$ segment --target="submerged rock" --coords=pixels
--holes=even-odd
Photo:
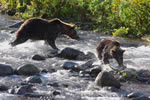
[[[34,75],[40,73],[40,71],[37,67],[32,64],[28,64],[24,65],[20,67],[16,68],[18,69],[16,70],[19,75]]]
[[[109,86],[113,87],[120,88],[121,86],[120,82],[116,79],[114,77],[111,73],[104,71],[102,73],[101,71],[98,75],[95,80],[96,85],[104,87],[105,86]]]
[[[43,56],[38,55],[34,55],[32,58],[32,60],[36,60],[39,61],[47,59]]]
[[[31,83],[42,83],[42,81],[40,77],[38,76],[33,76],[26,78],[26,80],[24,81]]]
[[[0,76],[11,75],[14,73],[14,72],[11,66],[10,65],[0,64]]]

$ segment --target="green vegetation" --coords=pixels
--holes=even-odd
[[[19,16],[25,19],[36,16],[44,18],[50,18],[57,17],[63,19],[70,19],[75,21],[84,23],[85,22],[91,22],[90,27],[94,27],[94,30],[102,31],[106,31],[113,30],[113,34],[114,36],[133,37],[141,37],[146,35],[150,35],[150,0],[0,0],[1,5],[1,9],[7,9],[7,12],[10,12],[10,15],[16,14],[14,15]]]

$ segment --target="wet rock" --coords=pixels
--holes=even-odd
[[[65,69],[70,69],[75,71],[79,71],[78,67],[77,69],[78,64],[73,62],[65,62],[62,67]]]
[[[150,77],[150,71],[146,70],[140,70],[137,72],[138,76],[143,77]]]
[[[89,72],[90,76],[95,77],[99,74],[102,70],[101,66],[97,65],[94,65],[93,68],[91,68]]]
[[[96,58],[95,54],[91,52],[87,52],[85,55],[86,59],[91,59]]]
[[[63,49],[58,55],[58,57],[59,57],[71,60],[79,60],[83,58],[78,59],[80,58],[77,56],[81,56],[81,57],[85,55],[84,53],[76,49],[70,48],[66,47],[68,48]]]
[[[12,75],[14,71],[13,70],[11,66],[4,64],[0,64],[0,76],[11,75]]]
[[[62,93],[60,91],[56,90],[54,92],[53,90],[53,95],[56,95],[54,96],[59,95]]]
[[[34,55],[32,58],[32,60],[36,60],[39,61],[47,59],[43,56],[38,55]]]
[[[92,68],[90,68],[83,70],[80,71],[80,76],[86,76],[84,75],[88,74],[93,77],[96,77],[102,70],[101,66],[97,65],[92,65]]]
[[[89,68],[94,67],[92,66],[95,60],[91,59],[93,60],[90,60],[79,66],[78,65],[78,69],[83,70],[85,70]]]
[[[42,83],[42,81],[40,77],[38,76],[33,76],[26,78],[26,80],[24,81],[31,83]]]
[[[32,64],[27,64],[25,65],[24,65],[20,67],[17,68],[17,73],[20,75],[34,75],[40,73],[40,71],[37,67]]]
[[[53,86],[54,87],[59,87],[59,84],[55,82],[53,83],[48,83],[47,85]]]
[[[131,68],[126,68],[125,70],[121,71],[122,75],[126,78],[125,79],[131,80],[130,79],[136,78],[137,74],[136,70]]]
[[[12,25],[8,26],[8,28],[19,28],[24,22],[25,21],[22,21],[18,22]]]
[[[47,73],[50,72],[46,69],[43,69],[42,68],[41,73]]]
[[[142,96],[143,94],[139,92],[134,92],[130,93],[126,96],[129,98],[134,98]]]
[[[51,68],[47,71],[51,73],[55,72],[57,71],[53,68]]]
[[[111,73],[104,71],[102,73],[101,71],[98,75],[95,80],[96,85],[104,87],[105,86],[109,86],[113,87],[120,88],[121,86],[120,82],[116,79],[114,77]]]
[[[142,96],[138,97],[131,100],[150,100],[150,97],[145,96]]]
[[[25,95],[27,93],[33,93],[32,85],[24,85],[26,86],[21,86],[13,88],[14,89],[9,89],[9,91],[7,91],[11,94]]]
[[[8,90],[8,86],[1,84],[0,85],[0,91],[4,91]]]

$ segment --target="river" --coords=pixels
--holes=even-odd
[[[56,97],[59,99],[62,98],[66,100],[79,100],[83,99],[94,100],[108,100],[109,96],[115,99],[109,99],[110,100],[123,100],[125,94],[131,91],[142,91],[145,95],[150,96],[150,85],[144,85],[140,84],[140,86],[137,84],[124,84],[122,88],[123,89],[118,90],[118,92],[111,92],[106,90],[102,88],[93,87],[94,81],[79,77],[78,78],[78,72],[73,75],[67,70],[63,70],[63,69],[53,73],[41,74],[42,79],[44,85],[48,82],[54,82],[68,84],[71,86],[68,88],[58,88],[58,90],[62,91],[60,96]],[[8,44],[15,39],[15,33],[11,33],[12,29],[8,29],[7,26],[17,22],[17,20],[13,20],[8,17],[9,16],[4,15],[0,15],[0,63],[4,64],[8,64],[12,66],[15,70],[18,66],[29,63],[34,64],[40,68],[40,69],[44,68],[48,68],[52,67],[53,68],[57,67],[59,68],[64,62],[69,60],[64,60],[56,58],[49,58],[43,61],[38,61],[32,60],[32,56],[36,54],[44,55],[49,52],[50,49],[51,51],[51,47],[45,44],[44,41],[37,41],[33,42],[29,40],[25,43],[15,46],[17,47],[12,47]],[[63,37],[59,37],[56,41],[56,43],[57,47],[61,49],[61,50],[66,47],[71,47],[79,50],[85,52],[83,53],[92,52],[96,55],[96,49],[95,51],[96,46],[101,40],[106,39],[114,39],[120,41],[122,45],[122,49],[126,50],[124,54],[124,64],[125,64],[127,68],[133,68],[137,70],[150,68],[150,47],[147,43],[139,41],[140,40],[131,40],[117,37],[107,36],[103,35],[99,33],[94,33],[90,31],[85,31],[79,30],[77,31],[82,40],[79,41],[67,39]],[[6,84],[10,86],[13,86],[17,84],[26,77],[23,76],[13,75],[11,76],[4,76],[6,77],[1,76],[0,79],[0,83],[2,84]],[[0,96],[1,100],[9,100],[9,96],[10,96],[14,97],[10,99],[18,100],[15,98],[22,98],[15,95],[13,95],[6,92],[0,92]],[[36,88],[38,88],[36,92],[39,93],[49,93],[49,89],[43,86],[37,84]],[[77,63],[84,63],[81,61],[77,61]],[[97,60],[96,64],[99,64],[99,61]]]

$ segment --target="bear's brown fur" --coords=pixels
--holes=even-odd
[[[123,63],[123,54],[125,50],[122,50],[120,47],[120,43],[118,41],[114,40],[104,40],[102,41],[97,45],[96,49],[98,56],[98,58],[104,62],[104,64],[108,64],[109,63],[109,59],[113,58],[116,59],[117,63],[118,61],[119,66],[124,66]]]
[[[54,49],[58,49],[55,44],[55,41],[58,35],[66,35],[71,38],[74,39],[79,39],[79,35],[78,37],[76,30],[75,32],[75,26],[64,22],[57,18],[55,18],[51,20],[47,20],[39,18],[31,18],[27,20],[21,25],[16,34],[16,40],[10,44],[13,46],[23,43],[29,39],[34,40],[44,40]]]

